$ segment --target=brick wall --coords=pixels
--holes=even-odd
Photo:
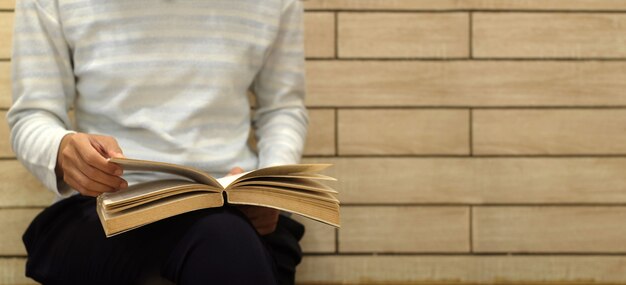
[[[431,284],[520,283],[626,283],[626,1],[616,0],[306,0],[307,105],[312,119],[304,161],[336,164],[328,173],[341,179],[337,184],[343,204],[341,230],[305,220],[309,231],[303,243],[306,256],[297,276],[300,284],[409,283]],[[8,130],[3,118],[10,104],[9,60],[13,1],[0,0],[0,177],[0,284],[29,283],[23,276],[24,251],[19,237],[32,217],[50,202],[51,197],[15,160],[8,143]]]

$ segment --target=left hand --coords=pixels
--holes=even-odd
[[[275,209],[266,207],[246,205],[237,205],[238,209],[242,211],[248,218],[260,235],[266,235],[272,233],[276,228],[279,216],[279,211]],[[242,168],[238,167],[233,167],[228,175],[233,175],[238,174],[244,172]]]

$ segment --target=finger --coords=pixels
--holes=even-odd
[[[122,175],[123,171],[120,165],[112,163],[108,163],[107,159],[95,148],[87,138],[82,138],[76,140],[74,147],[76,151],[80,156],[87,164],[100,170],[110,175],[114,175],[118,176]]]
[[[258,218],[260,216],[259,209],[261,207],[250,205],[245,205],[245,206],[241,208],[242,212],[251,220]]]
[[[83,174],[76,168],[69,169],[68,175],[76,182],[76,184],[86,190],[94,192],[113,192],[118,189],[113,188],[91,179]]]
[[[263,217],[274,216],[278,214],[278,210],[276,210],[272,208],[260,206],[254,206],[250,205],[247,210],[250,214],[252,216],[256,218],[257,217]]]
[[[255,227],[259,233],[261,235],[265,235],[270,234],[275,231],[276,227],[276,224],[272,225],[265,226]]]
[[[240,204],[242,205],[236,205],[237,208],[241,210],[247,209],[254,206],[242,204]]]
[[[248,216],[248,206],[246,205],[237,205],[237,209],[241,211],[244,215]]]
[[[278,220],[278,219],[271,218],[268,218],[264,219],[260,219],[258,223],[260,227],[269,228],[275,228],[277,224]]]
[[[264,235],[269,234],[275,231],[277,225],[278,219],[273,217],[263,216],[258,216],[252,217],[252,218],[248,216],[250,222],[258,233],[261,235]]]
[[[238,167],[233,167],[235,168],[232,168],[228,174],[228,176],[233,175],[239,174],[244,172],[242,168]]]
[[[102,193],[100,193],[88,190],[76,182],[73,178],[69,176],[65,176],[64,178],[65,182],[73,188],[77,190],[81,195],[87,196],[96,197]]]
[[[270,233],[268,229],[264,228],[256,228],[256,229],[259,234],[260,235],[262,236],[266,235]]]
[[[279,211],[273,208],[266,207],[262,206],[250,206],[250,211],[255,212],[253,213],[257,216],[263,217],[276,216],[278,215]]]
[[[98,182],[116,189],[122,189],[127,188],[127,182],[119,176],[111,175],[89,165],[78,156],[72,156],[71,160],[81,172],[84,175]]]
[[[123,154],[122,150],[117,141],[115,138],[108,136],[96,136],[92,137],[92,142],[96,142],[99,143],[108,157],[125,157]]]
[[[277,222],[271,219],[256,219],[253,221],[251,221],[255,228],[264,228],[273,227],[276,223]]]
[[[250,216],[249,218],[250,220],[255,226],[260,227],[268,227],[275,226],[278,220],[278,215],[271,214],[271,213],[264,212],[260,212],[255,215]]]
[[[278,219],[278,217],[277,215],[269,214],[261,214],[263,215],[258,215],[251,219],[254,223],[258,223],[259,225],[264,226],[271,225],[277,223]]]

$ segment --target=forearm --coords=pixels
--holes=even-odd
[[[280,164],[289,164],[298,163],[302,154],[308,126],[308,117],[304,102],[305,96],[304,54],[303,33],[303,10],[301,1],[293,0],[284,2],[283,13],[281,17],[279,31],[271,51],[256,79],[253,88],[257,98],[257,108],[254,119],[260,160],[259,167]]]
[[[59,147],[63,137],[73,131],[67,129],[65,125],[54,116],[45,111],[37,110],[22,110],[15,105],[6,116],[11,130],[11,145],[17,157],[27,169],[41,181],[45,187],[51,190],[60,196],[64,196],[68,194],[69,190],[58,178],[56,170],[56,160]]]
[[[287,107],[263,114],[258,118],[258,129],[256,130],[257,142],[259,153],[259,167],[264,167],[273,165],[298,163],[302,154],[306,137],[308,124],[308,114],[303,105]]]

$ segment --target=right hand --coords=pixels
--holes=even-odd
[[[271,233],[275,231],[279,218],[279,211],[275,209],[267,207],[247,205],[238,205],[237,208],[246,216],[257,231],[261,235],[266,235]],[[227,176],[239,174],[244,172],[243,168],[237,167],[232,168]]]
[[[129,187],[127,182],[120,177],[124,171],[119,165],[107,162],[107,158],[114,157],[124,157],[120,148],[115,138],[109,136],[88,134],[84,133],[77,133],[65,135],[62,140],[58,151],[56,169],[57,179],[63,179],[67,184],[81,193],[82,195],[95,197],[104,192],[112,192]]]

